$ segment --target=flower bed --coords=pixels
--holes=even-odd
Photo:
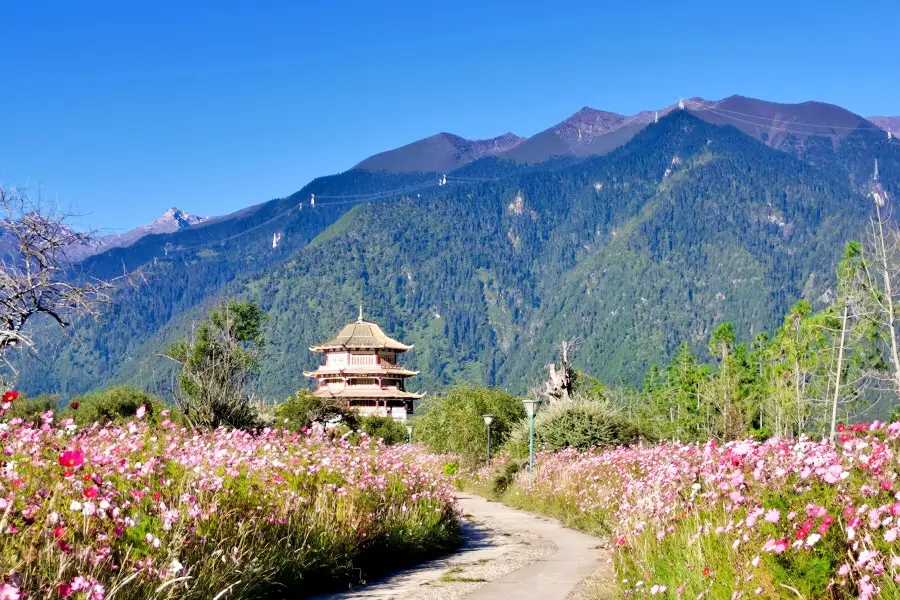
[[[70,420],[55,424],[53,413],[47,413],[42,424],[24,424],[18,419],[1,426],[0,514],[0,599],[55,598],[84,599],[298,597],[365,576],[366,571],[392,566],[454,545],[458,535],[457,513],[450,486],[440,474],[440,460],[413,446],[384,448],[369,440],[356,446],[311,435],[270,429],[255,434],[225,429],[199,434],[166,421],[156,428],[138,420],[121,426],[107,425],[76,432]]]
[[[843,430],[838,444],[800,440],[694,445],[674,443],[623,448],[593,453],[569,451],[538,455],[534,484],[530,487],[527,473],[520,473],[504,499],[514,504],[555,514],[573,524],[609,536],[622,596],[631,597],[737,598],[744,597],[825,598],[900,598],[900,482],[897,477],[900,424],[876,423]]]

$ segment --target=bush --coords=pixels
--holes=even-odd
[[[567,448],[586,449],[593,447],[605,447],[632,443],[650,437],[606,401],[600,400],[588,400],[577,396],[571,401],[544,407],[535,417],[535,449],[554,451]],[[529,428],[527,421],[523,421],[513,432],[505,449],[512,457],[528,456]]]
[[[49,411],[57,411],[58,396],[52,395],[42,395],[34,397],[29,397],[24,394],[20,393],[19,397],[12,403],[10,407],[4,415],[4,419],[8,421],[16,418],[20,418],[25,422],[32,422],[39,423],[41,415]]]
[[[350,428],[355,429],[358,424],[358,417],[356,413],[348,409],[343,401],[335,398],[320,398],[315,396],[308,390],[300,390],[283,402],[274,406],[275,426],[287,428],[296,431],[309,426],[314,422],[324,423],[330,421],[339,420]]]
[[[117,423],[134,418],[140,406],[145,406],[146,412],[145,419],[152,423],[157,423],[164,419],[160,413],[168,408],[160,398],[147,392],[128,386],[116,386],[100,391],[94,392],[73,398],[67,407],[59,414],[63,418],[73,418],[76,424],[83,427],[98,422],[102,424],[109,422]],[[181,423],[180,412],[170,410],[169,419]]]
[[[500,498],[514,482],[516,477],[520,470],[528,464],[527,461],[520,459],[511,459],[504,464],[500,469],[493,473],[491,483],[491,491],[495,498]]]
[[[385,445],[394,445],[408,442],[408,433],[404,424],[395,420],[390,417],[369,416],[360,418],[357,427],[358,432],[364,432],[370,437],[374,439],[381,439]]]
[[[498,448],[506,441],[512,428],[525,416],[523,402],[517,397],[497,389],[454,387],[444,396],[426,400],[422,406],[422,414],[414,419],[414,437],[427,445],[433,453],[453,453],[472,461],[486,458],[486,427],[483,420],[484,413],[495,416],[491,428],[492,445]]]

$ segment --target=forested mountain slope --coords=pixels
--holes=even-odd
[[[477,381],[523,391],[539,377],[560,339],[578,337],[582,342],[576,365],[611,382],[635,379],[685,341],[704,349],[711,327],[724,320],[734,321],[741,336],[773,328],[793,301],[804,296],[814,302],[832,282],[835,263],[846,240],[860,237],[870,207],[858,188],[875,157],[889,185],[897,187],[900,146],[866,131],[851,134],[836,147],[825,137],[820,144],[807,138],[797,152],[815,165],[769,147],[731,127],[713,126],[684,111],[675,111],[638,133],[628,144],[602,157],[557,160],[530,167],[496,159],[482,159],[452,173],[447,186],[437,186],[435,175],[387,175],[354,171],[313,182],[294,196],[206,226],[234,229],[231,239],[202,247],[202,239],[149,237],[123,256],[150,262],[148,284],[125,292],[104,320],[81,330],[81,343],[66,339],[44,364],[29,363],[23,378],[24,389],[77,392],[109,381],[131,380],[153,387],[169,368],[157,354],[175,336],[184,335],[215,299],[235,295],[256,300],[269,312],[267,348],[257,391],[275,400],[306,384],[301,371],[318,361],[306,348],[328,337],[355,315],[359,304],[392,335],[416,345],[406,362],[422,371],[419,383],[431,392],[456,381]],[[110,255],[92,265],[94,269],[121,267],[122,256]],[[271,249],[274,230],[284,231],[287,244]],[[307,204],[311,192],[320,198],[314,211]],[[182,250],[161,254],[164,242]]]
[[[21,370],[22,388],[31,391],[48,391],[66,394],[82,392],[108,380],[125,365],[140,364],[143,345],[174,319],[220,294],[229,294],[240,278],[249,278],[285,260],[363,199],[372,202],[398,197],[403,191],[437,187],[436,177],[417,175],[398,176],[360,171],[350,171],[340,175],[316,179],[292,196],[267,202],[172,233],[147,235],[129,247],[112,249],[88,259],[78,266],[85,276],[109,278],[127,272],[140,274],[134,287],[122,286],[106,313],[97,320],[80,320],[69,332],[61,332],[52,324],[44,323],[48,332],[38,336],[37,356],[23,355],[16,365]],[[310,205],[310,197],[314,192],[322,196],[314,210]],[[274,234],[280,235],[277,247],[273,247]]]
[[[468,189],[448,188],[417,201],[407,200],[390,207],[363,207],[348,216],[341,235],[300,251],[291,262],[246,290],[270,311],[272,342],[260,389],[275,397],[303,384],[298,366],[309,366],[316,358],[303,351],[305,345],[323,338],[352,316],[355,305],[364,300],[369,314],[399,336],[417,345],[409,357],[428,389],[463,379],[497,383],[522,392],[553,357],[553,347],[563,338],[580,337],[583,345],[577,359],[579,366],[610,381],[633,380],[686,339],[702,349],[714,324],[732,319],[745,336],[777,325],[788,306],[803,295],[815,300],[828,285],[845,239],[859,235],[869,209],[841,176],[829,174],[767,147],[730,128],[714,127],[680,112],[645,130],[621,150],[556,171],[532,173]]]

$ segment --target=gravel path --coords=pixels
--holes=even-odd
[[[390,600],[452,600],[460,598],[475,600],[495,600],[517,598],[533,598],[543,600],[582,600],[602,598],[613,577],[602,551],[598,550],[599,539],[563,527],[553,520],[509,508],[474,495],[462,493],[457,496],[465,515],[463,526],[463,544],[456,553],[395,574],[348,592],[319,597],[341,600],[373,599]]]

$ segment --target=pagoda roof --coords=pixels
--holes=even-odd
[[[420,399],[425,396],[425,393],[417,393],[395,390],[367,389],[349,387],[337,392],[332,392],[326,389],[319,389],[312,394],[317,397],[334,398],[345,398],[349,399],[356,398],[365,399],[369,398],[374,399]]]
[[[386,349],[404,352],[409,350],[414,346],[404,344],[387,336],[377,324],[363,320],[361,313],[359,318],[356,322],[346,325],[337,336],[321,345],[310,347],[310,351],[319,352],[334,350]]]
[[[418,375],[420,372],[398,367],[387,367],[375,365],[331,366],[326,366],[322,365],[313,371],[304,371],[304,375],[311,377],[333,375],[354,376],[352,375],[375,376],[396,376],[401,377]]]

